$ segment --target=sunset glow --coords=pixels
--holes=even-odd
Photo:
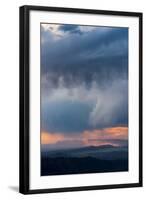
[[[74,142],[79,141],[84,145],[82,146],[92,145],[96,146],[101,145],[111,144],[112,145],[116,145],[116,140],[127,140],[128,138],[128,127],[111,127],[113,128],[97,129],[90,131],[88,130],[78,134],[71,135],[71,136],[60,133],[54,133],[42,132],[41,135],[41,144],[44,145],[55,144],[67,141],[74,143]]]
[[[64,136],[61,134],[53,134],[46,132],[42,132],[41,135],[41,144],[56,144],[56,143],[64,140]]]

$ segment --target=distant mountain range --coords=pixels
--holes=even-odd
[[[54,158],[62,157],[65,158],[74,157],[78,158],[93,157],[95,158],[107,160],[128,159],[128,148],[127,146],[121,147],[119,147],[111,145],[102,145],[98,146],[87,146],[79,148],[65,149],[42,152],[42,157],[49,158],[47,157]]]
[[[128,171],[128,147],[117,147],[110,145],[104,145],[100,146],[89,146],[80,148],[72,149],[57,150],[45,152],[42,153],[41,160],[41,176],[54,175],[72,174],[91,173],[115,172],[120,171]]]
[[[74,149],[79,150],[84,150],[82,151],[87,150],[94,150],[105,149],[109,148],[107,149],[112,148],[116,148],[116,146],[110,145],[101,145],[97,146],[88,146],[72,149],[74,148],[68,150],[76,150]]]

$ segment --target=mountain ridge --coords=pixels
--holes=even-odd
[[[74,148],[66,148],[62,149],[64,148],[58,149],[49,149],[48,152],[58,152],[61,151],[59,152],[66,151],[76,151],[81,150],[79,151],[86,150],[95,150],[104,149],[113,148],[117,148],[119,147],[109,144],[105,145],[99,145],[97,146],[93,145],[80,147]]]

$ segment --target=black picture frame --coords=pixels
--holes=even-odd
[[[111,11],[100,10],[80,9],[71,8],[55,7],[33,6],[21,6],[20,9],[20,25],[19,23],[20,31],[20,89],[20,120],[19,125],[20,123],[19,144],[19,167],[20,171],[19,176],[19,189],[20,193],[24,194],[45,193],[59,192],[76,191],[90,190],[107,189],[121,188],[138,187],[142,186],[142,131],[142,13],[136,12]],[[98,14],[106,15],[138,17],[139,19],[139,182],[135,183],[112,185],[83,186],[79,187],[58,188],[50,189],[41,189],[31,190],[29,187],[29,176],[30,178],[29,169],[29,127],[30,123],[29,118],[29,106],[30,108],[29,99],[29,91],[30,93],[29,84],[29,39],[30,41],[29,34],[29,20],[30,16],[29,14],[31,10],[44,11],[52,12],[51,11],[71,13]]]

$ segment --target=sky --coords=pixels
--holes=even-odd
[[[42,150],[54,149],[71,148],[86,146],[95,146],[109,144],[116,146],[127,146],[128,142],[128,28],[73,25],[67,24],[41,24],[41,109],[41,144]]]

